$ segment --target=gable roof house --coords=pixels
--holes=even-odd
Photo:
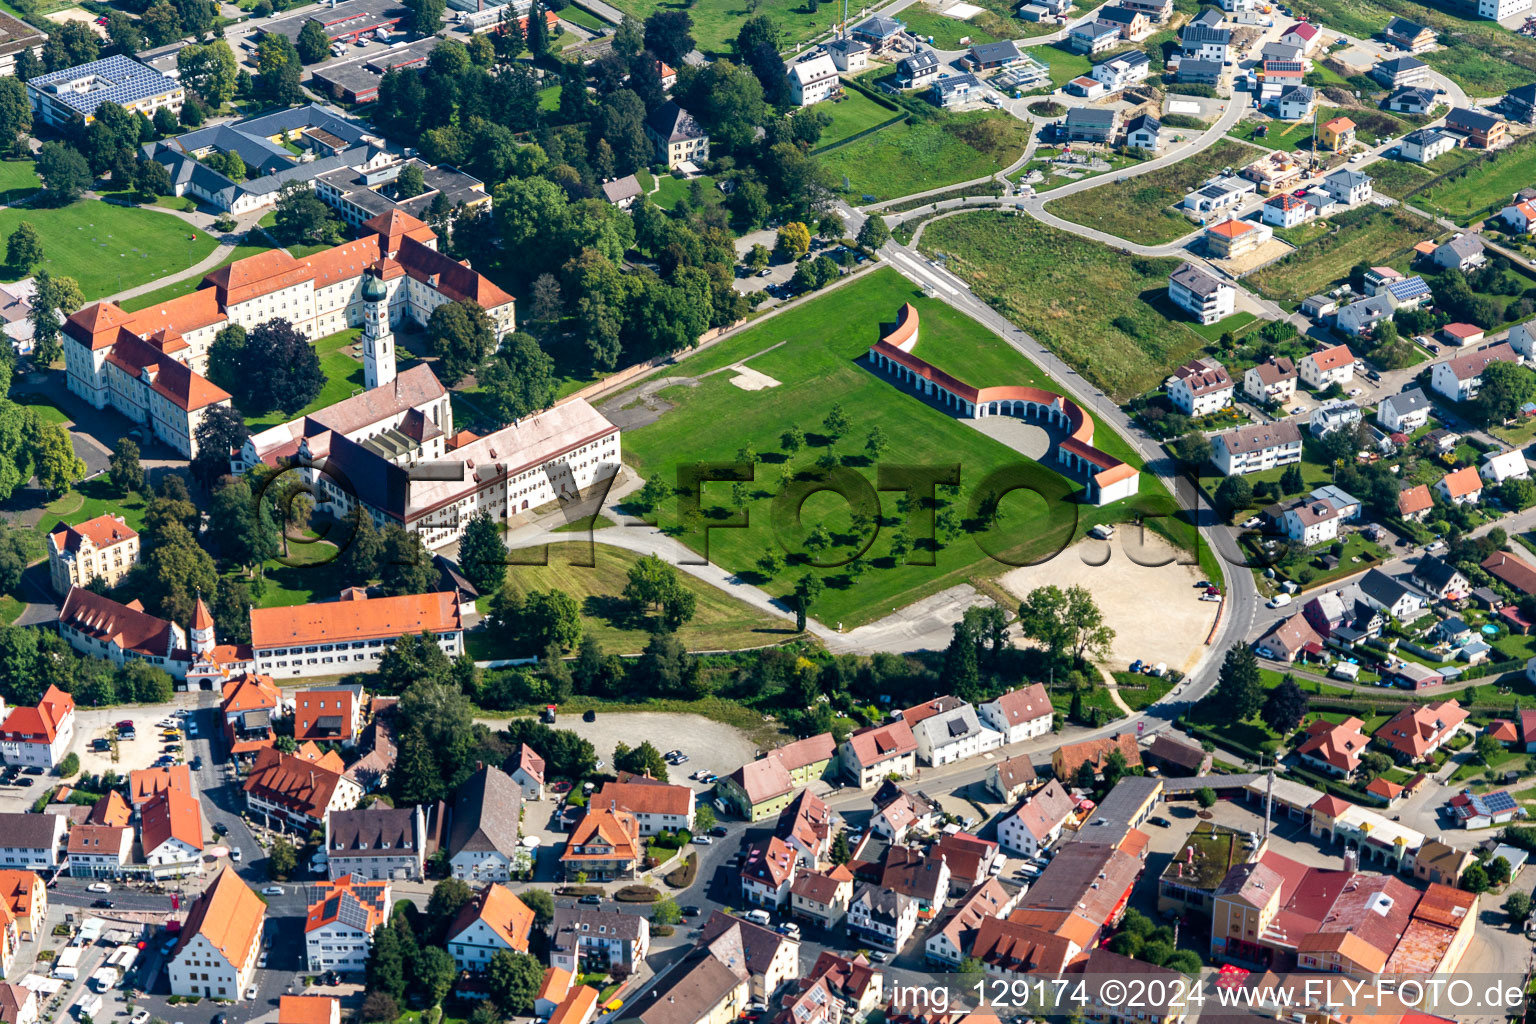
[[[746,968],[750,976],[753,996],[769,1001],[799,978],[799,942],[770,927],[764,927],[715,910],[701,929],[698,945],[704,946],[729,933],[738,933]]]
[[[1503,450],[1483,452],[1479,473],[1490,484],[1496,486],[1509,479],[1526,479],[1529,475],[1529,466],[1522,450],[1518,448]]]
[[[1032,857],[1058,840],[1066,823],[1074,813],[1075,803],[1057,779],[1052,779],[1020,805],[1012,814],[998,824],[998,841],[1005,850]],[[1065,777],[1069,783],[1073,780],[1070,775]]]
[[[977,711],[983,723],[1000,734],[1002,744],[1006,745],[1044,736],[1052,729],[1055,709],[1043,684],[1033,683],[1007,692],[991,701],[978,705]]]
[[[1255,653],[1262,657],[1291,664],[1304,653],[1313,652],[1321,654],[1324,641],[1302,612],[1298,612],[1281,620],[1254,644]]]
[[[551,964],[556,968],[572,972],[603,970],[619,975],[631,974],[644,963],[649,949],[650,930],[648,918],[619,911],[578,905],[556,907],[550,930],[549,955]]]
[[[629,812],[603,807],[589,807],[572,832],[560,859],[566,878],[573,879],[580,873],[590,879],[603,881],[634,876],[644,851],[635,817]]]
[[[1373,736],[1390,750],[1399,763],[1411,764],[1420,762],[1431,756],[1452,737],[1469,716],[1453,698],[1441,701],[1405,708],[1377,730]]]
[[[449,865],[454,878],[471,881],[509,881],[518,858],[523,790],[513,778],[494,766],[482,766],[456,790],[450,816],[447,847]],[[532,753],[525,743],[523,751]]]
[[[829,54],[821,53],[796,62],[787,72],[791,99],[796,105],[805,107],[829,98],[841,89],[837,66]]]
[[[630,776],[617,782],[606,783],[592,798],[594,804],[626,811],[634,815],[641,837],[691,828],[695,802],[695,793],[690,787],[670,784],[639,776]]]
[[[131,856],[134,840],[133,828],[125,825],[76,824],[69,832],[67,846],[69,873],[71,877],[106,878],[120,877]]]
[[[535,914],[513,891],[498,883],[491,883],[473,900],[462,908],[447,931],[445,945],[461,970],[482,970],[498,952],[527,953]]]
[[[999,844],[989,840],[984,840],[965,831],[943,833],[933,848],[950,870],[951,895],[960,895],[986,880],[994,874],[994,867],[999,867]]]
[[[1082,764],[1087,763],[1092,765],[1096,773],[1102,771],[1104,760],[1111,750],[1118,750],[1123,756],[1128,767],[1141,766],[1140,750],[1132,733],[1121,733],[1110,737],[1089,740],[1061,746],[1053,753],[1052,762],[1054,774],[1057,779],[1072,780]]]
[[[885,780],[876,792],[873,799],[874,812],[869,821],[870,832],[892,843],[904,842],[911,831],[927,832],[935,828],[935,823],[942,815],[942,810],[937,804],[921,794],[909,792],[893,781]]]
[[[365,809],[339,810],[327,815],[325,825],[325,848],[328,865],[328,876],[333,880],[349,875],[362,880],[422,881],[429,840],[425,815],[421,805],[396,808],[376,805]]]
[[[1426,425],[1431,411],[1431,403],[1421,388],[1415,387],[1383,399],[1378,408],[1378,422],[1390,432],[1410,433]]]
[[[201,873],[204,842],[203,820],[200,801],[188,791],[167,789],[146,803],[141,811],[140,836],[144,860],[154,878],[175,877]]]
[[[12,708],[0,725],[0,755],[7,764],[37,767],[52,770],[67,755],[75,734],[75,703],[70,694],[50,684],[36,706],[23,705]],[[84,593],[76,588],[70,594]],[[61,629],[64,616],[61,611]]]
[[[1481,384],[1482,371],[1491,363],[1497,361],[1520,363],[1524,360],[1508,342],[1501,342],[1482,349],[1435,363],[1432,368],[1431,388],[1450,401],[1466,402],[1476,397]]]
[[[744,852],[740,872],[741,885],[744,898],[750,904],[777,908],[787,900],[790,888],[798,868],[798,855],[787,843],[775,836],[749,845]]]
[[[837,747],[829,732],[802,739],[771,750],[757,760],[746,764],[716,782],[717,795],[749,821],[759,821],[778,813],[786,807],[797,787],[820,779],[836,759],[838,770],[843,770],[844,762],[838,755]]]
[[[1337,724],[1321,719],[1313,721],[1306,730],[1306,739],[1296,750],[1301,759],[1329,774],[1347,778],[1358,770],[1361,756],[1367,748],[1369,740],[1361,730],[1364,723],[1358,718],[1350,717]]]
[[[1411,53],[1420,52],[1436,44],[1436,33],[1426,26],[1401,17],[1394,16],[1390,18],[1382,33],[1385,40]]]
[[[616,1023],[634,1021],[640,1024],[715,1024],[736,1019],[746,1008],[752,997],[752,977],[747,967],[738,925],[717,936],[712,942],[694,947],[666,972],[645,984],[616,1017]]]
[[[924,941],[925,956],[928,961],[951,968],[958,966],[971,952],[983,921],[1005,917],[1017,903],[1022,891],[1012,894],[995,879],[987,879],[971,887],[957,903],[937,919]]]
[[[267,906],[240,878],[232,866],[226,866],[192,904],[166,968],[171,994],[183,996],[196,996],[239,1001],[255,976]]]
[[[1507,138],[1507,122],[1498,115],[1479,109],[1458,107],[1453,109],[1446,115],[1446,128],[1465,135],[1471,145],[1481,148],[1495,148]]]
[[[1456,235],[1433,250],[1430,259],[1438,267],[1444,269],[1458,269],[1464,272],[1474,269],[1486,262],[1485,246],[1478,236],[1468,233]]]
[[[272,746],[275,740],[272,727],[272,719],[281,713],[282,697],[274,681],[269,677],[255,674],[243,674],[224,683],[221,688],[221,712],[226,742],[230,745],[231,754],[237,758],[252,757],[259,749]]]
[[[367,698],[361,686],[356,684],[310,688],[293,693],[294,738],[297,742],[336,743],[349,747],[356,745],[362,726],[363,706]]]
[[[305,943],[308,971],[362,972],[366,967],[372,938],[376,930],[387,921],[392,907],[389,881],[366,881],[347,874],[331,881],[317,883],[315,901],[308,906],[305,922]]]
[[[968,703],[963,703],[956,707],[918,722],[911,730],[917,745],[917,758],[924,763],[935,766],[957,762],[997,748],[1001,741],[1000,733],[982,726],[975,707]]]
[[[1457,504],[1476,504],[1480,501],[1484,483],[1475,467],[1468,466],[1446,473],[1435,485],[1435,490],[1445,501]]]
[[[855,878],[844,865],[836,865],[824,871],[803,871],[798,873],[790,889],[790,914],[796,918],[812,921],[833,929],[842,923],[852,899]]]
[[[870,789],[891,774],[906,777],[915,773],[917,744],[911,728],[903,719],[867,727],[854,732],[841,746],[841,761],[844,773],[861,789]]]
[[[1198,744],[1167,733],[1159,733],[1142,753],[1143,764],[1158,768],[1165,776],[1184,777],[1196,777],[1208,773],[1213,757]]]
[[[48,871],[59,867],[66,850],[66,820],[63,815],[45,812],[41,813],[0,813],[0,833],[6,837],[6,845],[0,846],[0,868]]]
[[[270,747],[259,751],[243,786],[247,804],[253,814],[288,822],[305,830],[323,828],[326,817],[330,812],[356,806],[363,796],[362,786],[344,777],[345,765],[334,751],[321,755],[313,744],[307,744],[296,753],[285,753]]]
[[[987,788],[1004,803],[1011,803],[1039,782],[1038,776],[1030,759],[1026,754],[993,763],[987,779]]]
[[[803,868],[814,869],[829,857],[837,818],[822,799],[809,789],[799,791],[793,802],[780,815],[775,825],[774,835],[796,850]]]
[[[1427,555],[1422,557],[1410,575],[1410,582],[1439,600],[1456,600],[1468,594],[1471,589],[1471,582],[1452,565],[1437,556]]]
[[[895,890],[865,883],[857,886],[848,911],[846,927],[849,935],[854,941],[886,951],[898,952],[907,944],[915,930],[918,916],[917,901]]]

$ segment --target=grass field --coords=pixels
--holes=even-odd
[[[1229,136],[1274,150],[1293,151],[1300,149],[1310,150],[1313,125],[1311,118],[1303,121],[1289,122],[1277,120],[1258,121],[1245,119],[1228,132]],[[1407,130],[1408,126],[1401,120],[1385,112],[1351,108],[1330,108],[1318,110],[1319,126],[1337,116],[1346,115],[1358,125],[1357,135],[1362,138],[1393,135]],[[1255,138],[1255,133],[1261,126],[1268,130],[1263,137]]]
[[[122,516],[126,524],[136,531],[141,529],[146,503],[140,495],[132,494],[126,498],[118,495],[105,475],[81,483],[70,491],[48,503],[44,508],[35,529],[39,536],[44,536],[61,520],[74,525],[107,513]]]
[[[14,401],[18,404],[30,407],[37,413],[44,423],[52,425],[59,425],[71,421],[69,416],[55,405],[44,395],[35,392],[15,395]]]
[[[1127,258],[1105,246],[1050,228],[1030,218],[979,210],[930,223],[920,242],[925,253],[946,252],[948,269],[965,279],[979,296],[1120,401],[1147,390],[1206,343],[1197,333],[1169,317],[1175,311],[1166,305],[1167,275],[1179,265],[1178,259]]]
[[[274,559],[264,563],[265,589],[260,598],[252,598],[254,607],[287,607],[335,598],[347,582],[338,562],[339,554],[334,543],[320,539],[311,543],[300,543],[291,538],[283,561]]]
[[[879,131],[819,157],[836,183],[846,179],[850,194],[872,196],[877,200],[890,199],[988,175],[1012,163],[1022,153],[1032,128],[1007,114],[993,110],[941,115],[922,122],[908,121]]]
[[[829,100],[816,104],[810,108],[831,119],[831,124],[823,130],[818,146],[831,145],[898,116],[899,112],[883,106],[864,94],[851,88],[845,89],[840,100]]]
[[[1375,265],[1403,262],[1417,242],[1440,233],[1432,225],[1399,209],[1372,208],[1334,219],[1335,230],[1304,245],[1295,252],[1246,278],[1248,283],[1268,297],[1294,308],[1310,295],[1326,291],[1347,278],[1351,267],[1362,262]]]
[[[1442,47],[1421,55],[1423,60],[1464,87],[1472,95],[1478,97],[1497,96],[1514,87],[1536,81],[1536,41],[1502,28],[1498,23],[1452,13],[1444,3],[1427,4],[1406,0],[1304,0],[1295,6],[1296,14],[1307,13],[1327,27],[1366,39],[1380,33],[1390,16],[1400,16],[1438,31]]]
[[[978,382],[1044,380],[1038,369],[980,325],[940,302],[928,299],[892,270],[879,270],[818,300],[773,318],[679,364],[676,374],[694,376],[742,361],[782,383],[768,393],[744,394],[723,373],[700,380],[698,386],[664,389],[658,397],[676,405],[653,424],[626,432],[626,457],[641,475],[673,481],[681,461],[729,461],[743,445],[754,445],[761,457],[746,503],[747,529],[713,529],[708,536],[709,559],[782,597],[806,571],[822,579],[827,587],[810,609],[820,621],[850,628],[972,577],[991,577],[1007,567],[987,554],[982,536],[964,532],[948,543],[920,545],[902,561],[891,554],[897,493],[878,495],[883,528],[868,538],[853,537],[848,502],[830,493],[812,494],[800,509],[798,527],[792,508],[776,508],[773,499],[831,448],[853,475],[873,483],[876,470],[861,453],[867,433],[877,425],[890,443],[882,460],[893,464],[961,466],[957,508],[971,527],[968,510],[982,480],[1004,466],[1031,466],[1018,453],[932,407],[869,370],[861,358],[906,301],[914,302],[922,318],[921,355]],[[1099,521],[1124,519],[1128,510],[1120,504],[1099,508],[1051,501],[1016,490],[1004,499],[1005,518],[992,535],[1011,561],[1043,557]],[[780,545],[798,551],[813,522],[826,525],[832,544],[817,558],[824,563],[847,560],[866,539],[862,574],[843,566],[809,569],[793,563],[770,579],[755,569],[760,558]],[[710,484],[703,497],[704,524],[727,513],[729,484]],[[823,419],[836,404],[853,425],[838,442],[823,433]],[[1171,501],[1154,479],[1144,475],[1138,503],[1172,509]],[[779,437],[792,424],[807,432],[807,446],[792,457],[779,450]],[[1134,458],[1125,442],[1102,427],[1094,442],[1122,458]],[[669,498],[656,519],[666,529],[678,523],[677,503]],[[1039,466],[1037,486],[1048,492],[1063,484],[1053,471]]]
[[[568,5],[557,14],[562,19],[595,32],[603,32],[614,28],[614,26],[583,9]]]
[[[148,308],[158,303],[164,302],[190,293],[200,286],[206,275],[194,275],[185,279],[122,302],[120,306],[127,311],[132,312]],[[269,246],[262,244],[242,244],[237,246],[218,267],[226,266],[235,261],[269,251]]]
[[[1405,199],[1434,178],[1462,166],[1477,158],[1477,151],[1460,148],[1456,148],[1428,163],[1422,164],[1401,160],[1381,160],[1371,165],[1370,170],[1375,191],[1399,199]]]
[[[1049,68],[1052,88],[1060,87],[1073,78],[1088,74],[1093,65],[1088,56],[1072,52],[1055,43],[1031,48],[1028,53]]]
[[[45,256],[43,267],[56,276],[70,276],[79,283],[87,302],[194,266],[216,248],[216,238],[170,215],[99,202],[82,201],[63,208],[0,209],[0,237],[7,237],[23,221],[30,222],[42,238]],[[3,280],[16,280],[16,275],[6,274]]]
[[[589,547],[584,543],[550,544],[547,565],[516,565],[509,567],[508,580],[518,594],[554,588],[571,595],[582,608],[583,637],[596,637],[608,653],[639,654],[651,637],[645,617],[636,617],[622,595],[629,572],[640,556],[626,550],[598,545],[594,550],[594,566],[573,565],[588,559]],[[794,635],[793,623],[765,613],[680,570],[679,579],[696,596],[696,616],[678,632],[679,638],[690,650],[719,650],[761,646]],[[478,660],[519,656],[530,652],[515,651],[487,630],[479,629],[467,634],[468,651]],[[521,552],[517,557],[534,557],[534,552]],[[489,599],[485,599],[484,610],[489,609]]]
[[[247,425],[254,433],[332,405],[351,396],[363,388],[364,374],[362,362],[350,354],[349,347],[361,334],[361,329],[351,328],[317,340],[315,347],[326,382],[316,399],[303,409],[290,416],[277,410],[256,418],[247,417]],[[397,364],[397,369],[403,369],[410,365],[410,360]]]
[[[1235,141],[1222,139],[1210,147],[1187,159],[1126,181],[1089,189],[1046,203],[1046,210],[1068,220],[1108,232],[1125,239],[1146,244],[1159,244],[1173,241],[1197,229],[1195,224],[1173,209],[1191,189],[1228,166],[1236,168],[1251,162],[1258,151]]]
[[[29,160],[0,160],[0,200],[8,205],[18,202],[41,188],[41,182],[36,173],[34,163]]]
[[[1442,216],[1464,226],[1504,207],[1513,193],[1532,184],[1536,177],[1532,161],[1536,159],[1536,140],[1528,138],[1471,165],[1464,174],[1414,194],[1412,204],[1430,213]],[[1466,151],[1456,150],[1441,159]]]
[[[680,202],[693,194],[694,182],[699,182],[699,201],[705,205],[711,205],[721,201],[722,195],[716,187],[716,179],[707,175],[701,175],[692,179],[680,179],[668,174],[660,177],[658,191],[650,197],[656,205],[666,210],[674,210]]]

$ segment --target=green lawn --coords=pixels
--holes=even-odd
[[[1072,52],[1056,43],[1031,48],[1028,54],[1049,67],[1052,88],[1059,88],[1072,79],[1089,73],[1092,67],[1092,61],[1085,55]]]
[[[622,596],[630,569],[640,557],[626,550],[598,545],[594,551],[584,543],[550,544],[547,565],[514,565],[508,569],[508,580],[519,594],[556,588],[572,596],[582,608],[583,637],[596,637],[610,654],[638,654],[650,639],[653,616],[639,615]],[[758,647],[794,635],[794,624],[757,609],[681,570],[678,578],[696,597],[696,616],[678,632],[679,638],[690,650],[716,650]],[[521,656],[537,652],[516,650],[484,628],[468,633],[468,650],[478,660]],[[539,554],[531,550],[512,554],[533,561]],[[482,598],[482,611],[489,611],[490,598]],[[591,552],[595,566],[573,564],[587,561]]]
[[[547,113],[552,113],[558,110],[560,88],[558,84],[545,87],[538,91],[539,105],[540,110]]]
[[[1536,159],[1536,149],[1531,136],[1517,143],[1471,164],[1465,174],[1412,195],[1412,205],[1464,225],[1497,211],[1507,205],[1512,194],[1536,180],[1532,161]],[[1456,149],[1452,154],[1468,152]]]
[[[831,119],[831,124],[825,128],[817,145],[824,146],[836,143],[898,116],[900,112],[883,106],[865,94],[850,88],[845,88],[841,99],[824,101],[809,108]]]
[[[1247,277],[1246,282],[1270,298],[1295,308],[1308,296],[1326,291],[1347,279],[1351,268],[1358,263],[1382,265],[1405,262],[1418,242],[1441,233],[1434,226],[1397,208],[1390,210],[1374,207],[1333,218],[1334,230],[1303,245],[1295,252]]]
[[[303,544],[290,537],[286,554],[280,559],[274,559],[264,563],[264,590],[260,598],[253,597],[254,607],[287,607],[335,598],[348,583],[340,568],[339,553],[334,543],[323,540]]]
[[[1375,191],[1399,199],[1407,198],[1435,177],[1461,166],[1476,158],[1477,152],[1462,148],[1457,148],[1428,163],[1422,164],[1404,160],[1381,160],[1371,165],[1369,172],[1372,177]]]
[[[216,238],[170,215],[100,202],[78,202],[63,208],[0,209],[0,236],[8,237],[23,220],[32,224],[43,240],[45,256],[43,267],[56,276],[70,276],[79,283],[87,302],[194,266],[216,248]],[[13,281],[20,275],[6,273],[2,280]]]
[[[42,186],[31,160],[0,160],[0,200],[7,204],[12,204],[39,190]]]
[[[940,50],[961,50],[968,46],[1047,34],[1060,29],[1056,24],[1031,22],[1011,16],[1011,11],[1000,16],[990,9],[965,20],[945,16],[926,3],[905,8],[898,16],[916,36],[931,40],[929,44]],[[967,37],[970,43],[961,43]]]
[[[1311,150],[1313,123],[1310,118],[1303,121],[1289,122],[1277,120],[1243,120],[1228,133],[1232,137],[1274,150],[1293,151],[1300,149]],[[1324,107],[1319,109],[1317,121],[1320,125],[1337,116],[1343,115],[1355,120],[1360,138],[1384,137],[1406,131],[1408,126],[1396,117],[1385,112],[1355,108]],[[1254,137],[1260,126],[1268,130],[1263,137]]]
[[[351,396],[363,388],[364,374],[362,362],[350,353],[349,346],[361,335],[361,328],[351,328],[315,341],[315,347],[326,382],[316,399],[304,408],[290,415],[279,411],[273,411],[258,417],[247,417],[246,423],[252,432],[257,432],[325,408]],[[396,367],[402,370],[408,363]]]
[[[1130,512],[1123,504],[1096,508],[1014,491],[1004,499],[1004,518],[992,541],[965,532],[934,550],[925,542],[900,560],[891,555],[897,493],[878,494],[883,527],[870,538],[853,537],[848,502],[830,492],[811,494],[801,507],[798,527],[792,509],[776,508],[773,500],[832,447],[852,476],[873,484],[877,472],[862,453],[867,434],[877,425],[890,443],[883,461],[915,465],[961,465],[958,507],[967,526],[978,527],[967,512],[982,480],[1003,466],[1030,467],[1019,454],[871,372],[861,357],[893,320],[902,302],[913,302],[922,318],[920,354],[980,384],[1036,380],[1048,385],[1037,368],[985,328],[937,300],[929,300],[893,270],[876,271],[815,301],[771,319],[681,363],[675,374],[694,377],[742,361],[782,383],[767,393],[743,394],[724,373],[700,379],[697,386],[664,389],[658,397],[676,405],[657,421],[626,433],[626,458],[641,476],[675,481],[682,462],[729,461],[743,445],[754,445],[761,457],[746,505],[747,528],[709,531],[708,558],[780,597],[807,571],[821,578],[827,587],[810,610],[823,623],[851,628],[957,583],[1006,571],[1006,564],[986,554],[989,548],[1016,563],[1060,548],[1097,522],[1124,519]],[[832,539],[820,562],[843,561],[866,539],[862,575],[842,566],[809,569],[793,563],[769,579],[757,569],[759,558],[781,546],[798,551],[813,522],[825,525]],[[732,514],[729,484],[706,485],[702,525]],[[1143,474],[1137,507],[1172,509],[1171,500],[1152,477]],[[824,434],[823,419],[836,404],[853,425],[837,443]],[[792,457],[779,450],[779,437],[792,424],[806,431],[807,446]],[[1094,442],[1119,457],[1134,459],[1124,441],[1102,426]],[[675,499],[667,499],[655,518],[664,529],[675,530],[679,519]],[[1034,486],[1050,493],[1064,485],[1052,470],[1039,466]],[[1173,520],[1174,539],[1193,543],[1186,527]],[[685,542],[700,547],[697,529]],[[1065,489],[1076,494],[1080,485],[1068,480]]]
[[[1047,203],[1046,209],[1060,217],[1143,244],[1159,244],[1173,241],[1195,230],[1197,225],[1174,209],[1194,187],[1227,167],[1237,168],[1250,163],[1257,154],[1250,146],[1224,139],[1194,156],[1127,181],[1085,190]]]
[[[693,194],[694,181],[699,183],[699,200],[706,205],[717,203],[723,198],[717,187],[715,179],[707,175],[703,175],[690,179],[680,179],[668,174],[659,178],[659,189],[651,198],[656,205],[669,211],[675,209],[679,203]]]
[[[1028,142],[1031,128],[1003,112],[980,111],[955,114],[941,114],[923,122],[908,121],[892,126],[822,155],[819,160],[830,173],[835,187],[846,180],[846,190],[853,196],[873,196],[875,200],[891,199],[985,176],[1001,169],[1016,160]]]
[[[587,10],[573,6],[568,5],[558,12],[558,17],[564,20],[599,33],[612,29],[614,26],[596,16]]]
[[[1475,97],[1497,96],[1514,87],[1536,81],[1536,41],[1516,34],[1491,21],[1466,17],[1442,3],[1427,4],[1408,0],[1306,0],[1295,7],[1296,13],[1306,13],[1330,28],[1367,39],[1380,32],[1390,17],[1397,15],[1438,31],[1441,47],[1421,55],[1423,60],[1461,85]]]
[[[1254,314],[1239,311],[1213,324],[1206,325],[1190,322],[1187,327],[1209,342],[1216,343],[1228,332],[1239,338],[1258,319]]]
[[[131,299],[124,300],[120,305],[125,311],[133,312],[189,294],[200,286],[206,275],[193,275],[181,281],[173,283]],[[231,253],[218,267],[223,267],[235,261],[269,251],[269,246],[261,244],[242,244],[235,247]]]
[[[1183,316],[1166,302],[1167,276],[1180,262],[1174,258],[1125,257],[1106,246],[1046,226],[1030,218],[989,211],[975,211],[932,222],[921,237],[923,251],[949,253],[948,268],[966,280],[983,300],[1042,342],[1095,383],[1121,400],[1150,389],[1204,346],[1205,340],[1182,321]]]
[[[46,424],[55,425],[71,422],[71,418],[43,395],[36,393],[27,393],[16,395],[14,400],[19,404],[31,407]]]
[[[61,520],[73,526],[107,513],[121,516],[129,527],[137,531],[141,529],[146,503],[140,495],[132,494],[126,498],[119,496],[106,476],[102,475],[80,484],[72,490],[48,503],[44,508],[34,530],[43,537]]]

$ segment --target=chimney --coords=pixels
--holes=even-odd
[[[1355,872],[1357,869],[1357,853],[1353,850],[1347,850],[1344,855],[1343,862],[1343,869],[1348,872]]]

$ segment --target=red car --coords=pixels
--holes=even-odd
[[[116,723],[116,728],[119,730],[134,730],[134,724],[132,720],[123,720]]]
[[[1296,198],[1304,198],[1307,193],[1307,189],[1298,189],[1291,194]]]

